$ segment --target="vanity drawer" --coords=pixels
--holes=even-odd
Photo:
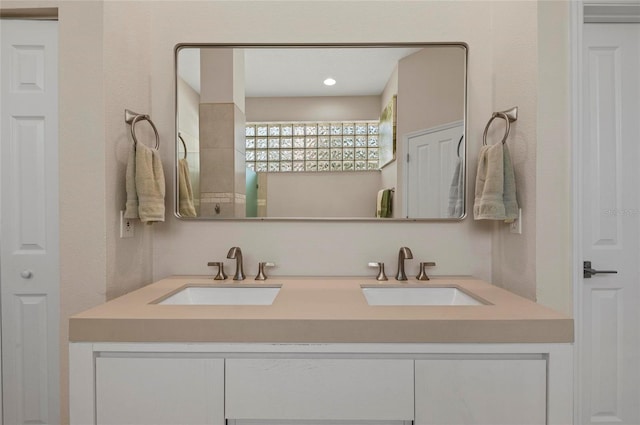
[[[161,425],[165,424],[224,425],[224,360],[219,358],[194,358],[190,356],[162,357],[154,357],[154,354],[128,357],[125,353],[123,357],[97,357],[95,363],[96,425],[131,425]]]
[[[365,420],[413,420],[414,404],[413,390],[414,370],[413,360],[395,359],[226,359],[225,390],[225,412],[228,419]]]
[[[468,424],[505,425],[546,425],[547,399],[547,360],[543,358],[537,359],[504,356],[496,358],[478,356],[477,358],[415,360],[416,378],[415,388],[416,408],[415,425],[445,425]]]

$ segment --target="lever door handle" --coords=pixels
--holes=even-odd
[[[619,273],[617,271],[607,270],[596,270],[592,268],[592,264],[591,261],[584,261],[583,264],[583,277],[586,278],[591,278],[593,275],[598,274],[615,274]]]

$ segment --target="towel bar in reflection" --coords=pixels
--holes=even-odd
[[[184,150],[184,154],[183,159],[187,160],[187,147],[185,142],[180,133],[178,133],[178,137],[182,145]]]
[[[148,121],[154,131],[156,140],[155,147],[156,150],[159,149],[159,134],[154,124],[150,119],[149,115],[145,114],[140,114],[127,109],[125,109],[125,122],[131,126],[131,134],[134,142],[137,146],[138,141],[135,132],[135,126],[137,122],[142,121]]]
[[[517,120],[518,110],[517,106],[507,110],[493,113],[484,130],[483,137],[483,146],[487,145],[486,137],[490,126],[494,119],[499,118],[504,119],[506,124],[505,133],[501,143],[504,144],[508,137],[510,130],[510,123]]]
[[[459,140],[458,144],[457,145],[457,157],[460,158],[460,149],[462,144],[463,138],[464,140],[464,135],[462,135]]]

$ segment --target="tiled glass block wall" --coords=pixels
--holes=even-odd
[[[335,171],[358,171],[375,170],[379,168],[378,153],[378,121],[355,122],[275,123],[246,123],[246,166],[257,172],[312,172]]]

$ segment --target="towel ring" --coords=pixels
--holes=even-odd
[[[484,130],[483,137],[483,146],[487,145],[486,139],[489,128],[494,119],[499,118],[504,119],[506,124],[505,133],[501,142],[504,145],[509,135],[510,131],[510,123],[517,120],[518,107],[515,107],[509,110],[497,112],[494,112],[492,116],[488,122]]]
[[[187,149],[186,144],[180,133],[178,133],[178,137],[180,141],[181,142],[184,149],[184,154],[183,159],[187,160]]]
[[[154,131],[156,140],[155,147],[156,150],[159,149],[159,134],[156,127],[147,114],[138,114],[129,110],[125,110],[125,121],[131,125],[131,133],[134,143],[137,145],[138,142],[135,133],[135,125],[138,121],[143,120],[148,121]]]
[[[457,147],[457,157],[460,158],[460,148],[464,137],[464,133],[459,140]]]

